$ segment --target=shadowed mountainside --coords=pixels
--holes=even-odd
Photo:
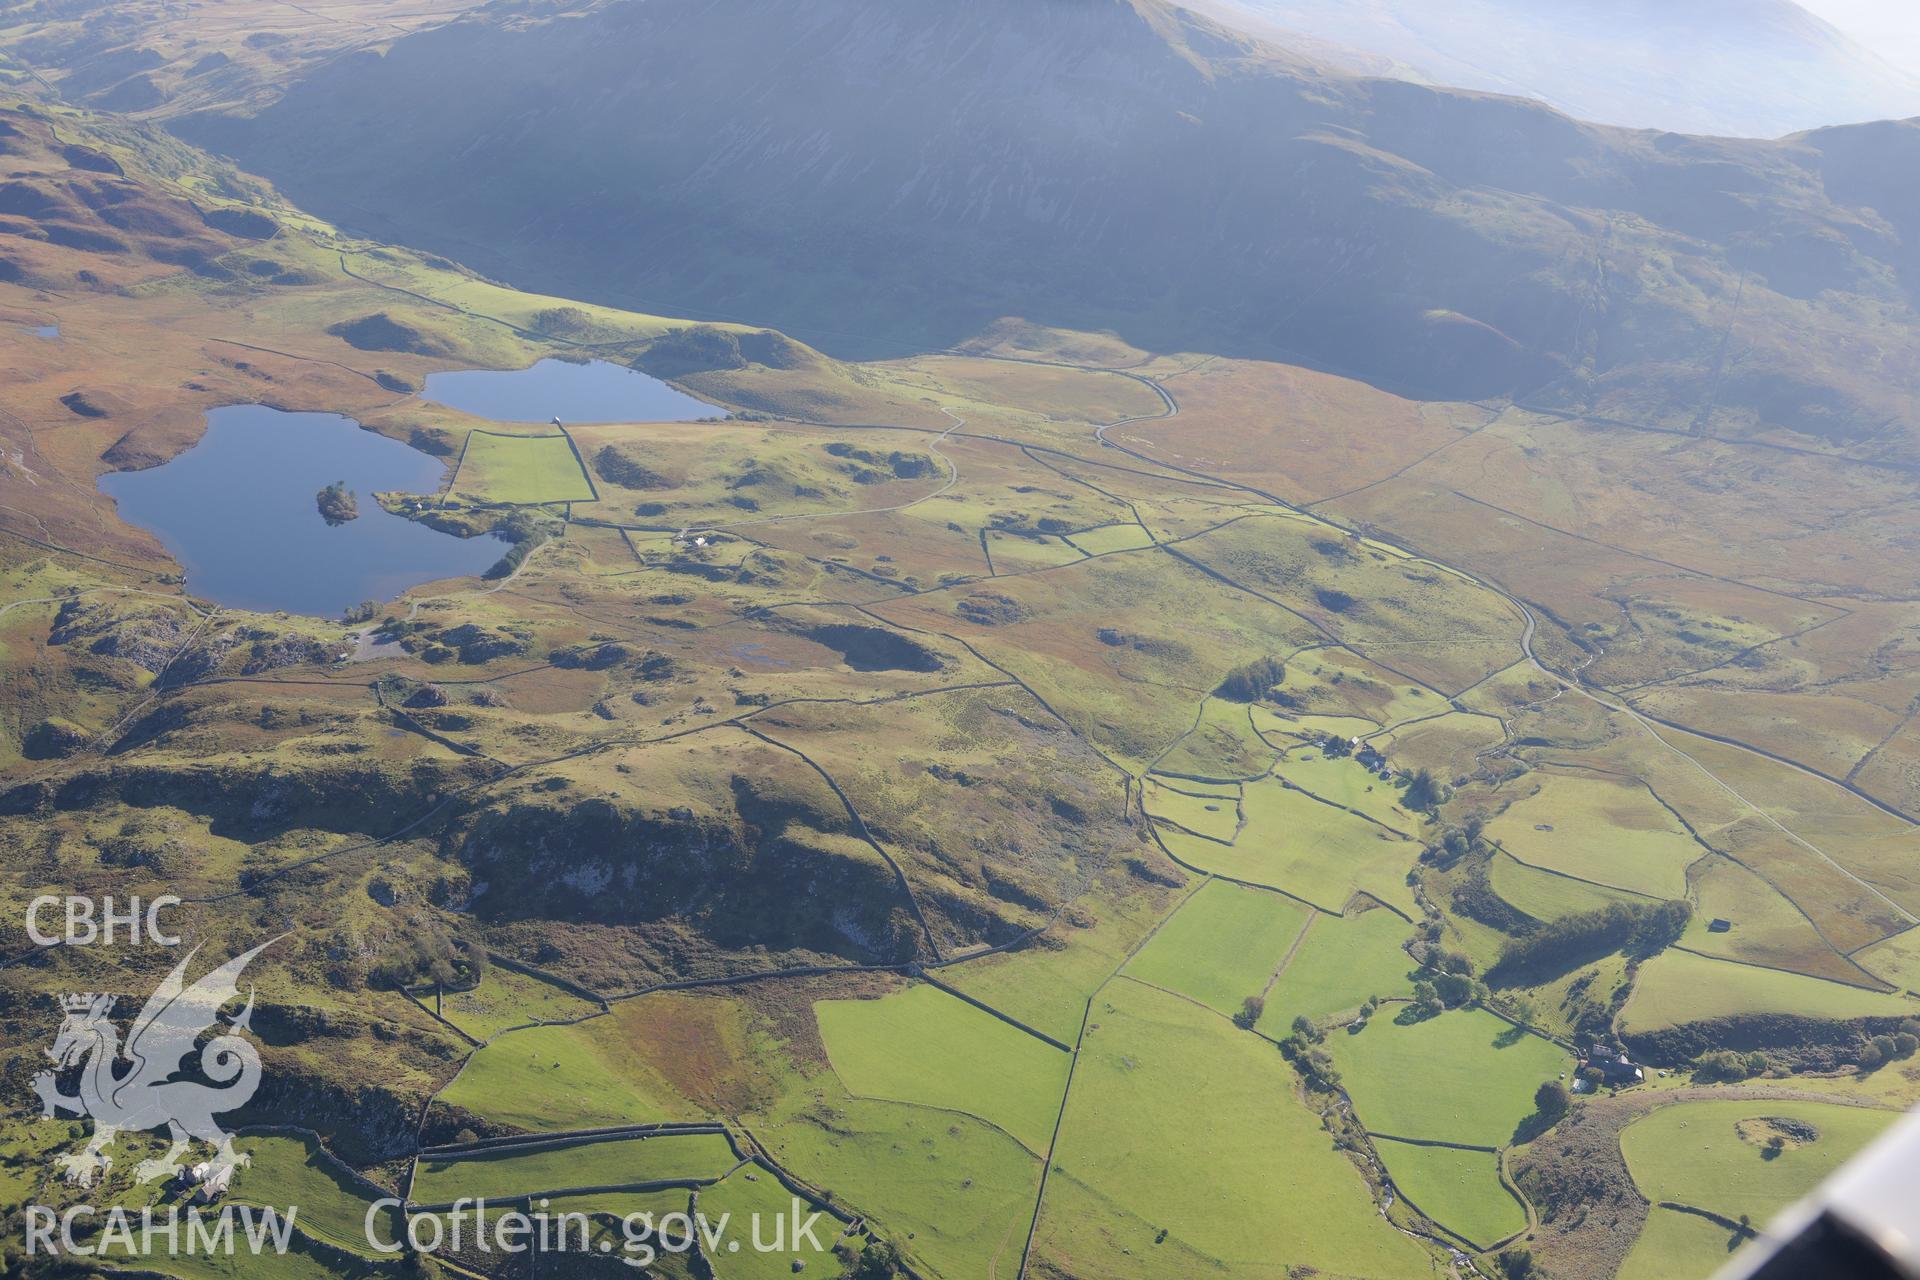
[[[1913,417],[1916,208],[1898,173],[1846,129],[1768,144],[1582,125],[1535,103],[1338,75],[1156,0],[989,0],[957,7],[923,0],[753,0],[724,8],[678,0],[614,0],[559,9],[492,9],[326,66],[255,117],[190,116],[178,128],[275,179],[301,204],[348,224],[450,254],[530,288],[724,318],[748,314],[842,355],[951,345],[1008,313],[1077,330],[1112,328],[1141,347],[1291,359],[1416,394],[1471,397],[1508,394],[1696,433],[1797,433],[1807,443],[1888,453],[1890,424]],[[1916,125],[1873,126],[1878,151],[1913,149]]]

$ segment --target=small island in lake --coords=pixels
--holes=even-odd
[[[337,526],[357,518],[360,514],[355,497],[342,480],[321,489],[315,497],[319,512],[328,525]]]

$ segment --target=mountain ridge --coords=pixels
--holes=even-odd
[[[1916,211],[1885,189],[1892,213],[1835,200],[1832,191],[1877,192],[1874,161],[1841,129],[1769,143],[1595,127],[1517,99],[1341,75],[1158,0],[1046,0],[951,7],[850,0],[751,3],[728,19],[682,0],[603,0],[527,13],[488,10],[329,64],[255,116],[191,115],[174,127],[277,181],[306,208],[465,260],[526,287],[713,318],[752,316],[838,354],[868,356],[951,346],[1007,314],[1070,329],[1114,329],[1141,347],[1279,358],[1360,377],[1399,392],[1456,398],[1516,394],[1682,430],[1792,433],[1826,447],[1914,450],[1898,420],[1913,418]],[[1916,125],[1882,129],[1890,145],[1910,145]],[[866,85],[852,102],[824,86]]]

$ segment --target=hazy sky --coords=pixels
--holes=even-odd
[[[1920,3],[1915,0],[1797,0],[1803,7],[1823,18],[1880,55],[1883,59],[1920,77]]]

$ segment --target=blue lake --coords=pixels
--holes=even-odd
[[[386,601],[425,581],[481,574],[500,558],[506,546],[493,536],[463,539],[390,514],[373,499],[374,491],[437,492],[446,474],[440,460],[366,430],[340,414],[286,412],[251,404],[210,411],[207,432],[195,446],[157,468],[103,475],[98,486],[116,500],[122,518],[154,533],[184,568],[188,592],[229,607],[334,618],[362,600]],[[315,506],[318,491],[340,480],[357,498],[359,518],[329,527]]]
[[[624,366],[599,360],[579,364],[546,357],[523,371],[463,370],[428,374],[421,396],[426,400],[493,421],[544,423],[556,418],[567,424],[686,421],[725,415],[725,410],[679,391],[663,381]]]

